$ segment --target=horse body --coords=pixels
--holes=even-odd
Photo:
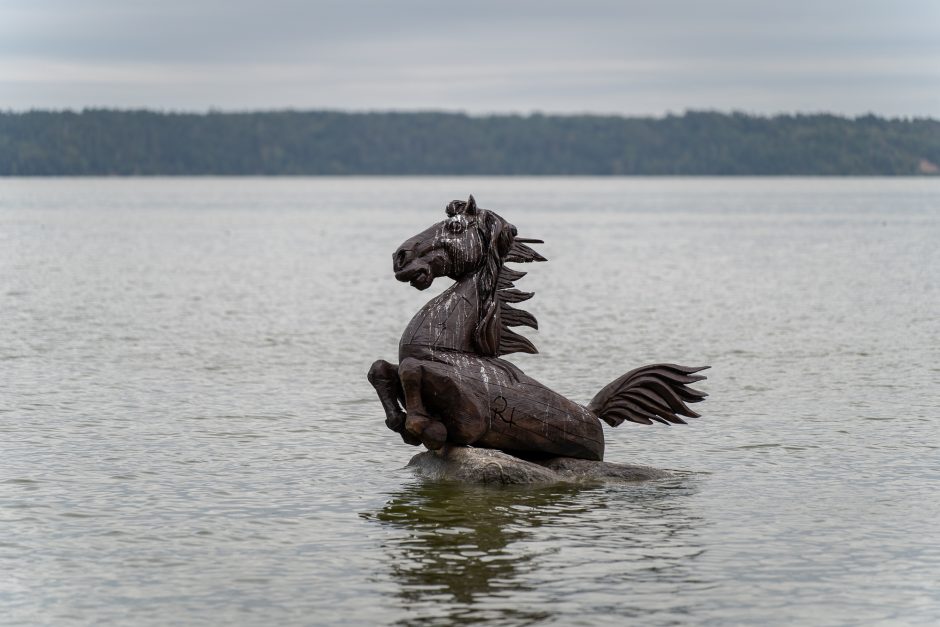
[[[526,375],[510,362],[496,357],[479,356],[474,353],[473,338],[479,307],[477,283],[466,277],[426,304],[412,319],[402,336],[399,349],[399,362],[405,365],[406,373],[418,367],[421,371],[422,398],[426,412],[442,423],[447,430],[447,442],[493,448],[523,454],[544,454],[599,459],[603,458],[604,442],[600,420],[584,407],[558,394]]]
[[[683,423],[677,415],[696,416],[684,403],[700,401],[706,395],[684,386],[705,377],[692,375],[700,369],[658,363],[632,371],[603,388],[586,408],[542,385],[499,356],[513,352],[538,352],[528,339],[512,331],[509,326],[537,326],[534,316],[511,306],[532,296],[514,289],[513,282],[525,274],[505,267],[504,262],[545,261],[525,243],[539,242],[516,237],[516,228],[491,211],[478,209],[472,196],[467,202],[454,201],[446,208],[449,219],[432,226],[405,242],[392,257],[396,278],[425,290],[437,276],[450,276],[456,283],[426,304],[409,322],[399,344],[399,366],[381,360],[374,363],[368,375],[386,411],[386,426],[400,434],[405,442],[437,449],[446,443],[482,446],[530,456],[563,456],[603,460],[604,440],[600,419],[616,427],[625,420],[642,423]]]

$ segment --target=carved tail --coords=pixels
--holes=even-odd
[[[587,408],[604,421],[615,427],[626,421],[649,425],[654,421],[666,424],[687,424],[678,416],[700,417],[685,404],[703,401],[708,394],[685,386],[696,381],[705,380],[706,376],[693,374],[709,367],[689,367],[670,364],[652,364],[630,371],[606,386],[592,399]]]

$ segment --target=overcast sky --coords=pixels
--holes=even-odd
[[[195,111],[260,109],[443,110],[472,112],[579,112],[659,115],[691,109],[739,110],[764,114],[793,111],[940,117],[940,0],[776,0],[523,1],[471,2],[388,0],[384,2],[275,0],[252,2],[241,0],[1,0],[0,5],[0,108],[18,110],[31,108],[134,107]]]

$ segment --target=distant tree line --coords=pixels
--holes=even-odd
[[[735,113],[695,112],[658,118],[602,116],[512,115],[474,116],[452,113],[349,113],[324,111],[212,112],[204,114],[95,109],[79,111],[0,112],[0,175],[577,175],[896,175],[937,174],[940,163],[940,121],[931,119],[888,119],[872,116],[849,118],[830,115],[784,115],[764,117]]]

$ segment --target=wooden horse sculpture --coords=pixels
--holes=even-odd
[[[420,290],[428,288],[436,277],[447,276],[456,283],[426,304],[411,320],[400,341],[398,367],[380,359],[372,365],[368,376],[386,411],[386,425],[408,443],[438,450],[446,443],[492,448],[527,457],[565,456],[595,460],[603,460],[604,440],[600,419],[615,427],[625,421],[646,424],[654,422],[685,424],[680,416],[698,417],[686,404],[703,400],[706,394],[685,386],[706,377],[693,373],[706,369],[658,363],[630,371],[603,388],[585,408],[537,382],[500,356],[515,352],[538,352],[529,340],[509,329],[516,326],[538,327],[533,315],[511,306],[533,296],[514,288],[513,283],[526,274],[506,267],[505,263],[546,261],[528,245],[542,241],[517,237],[517,228],[492,211],[480,209],[471,195],[466,202],[455,200],[446,207],[447,218],[404,242],[392,257],[396,278]]]

